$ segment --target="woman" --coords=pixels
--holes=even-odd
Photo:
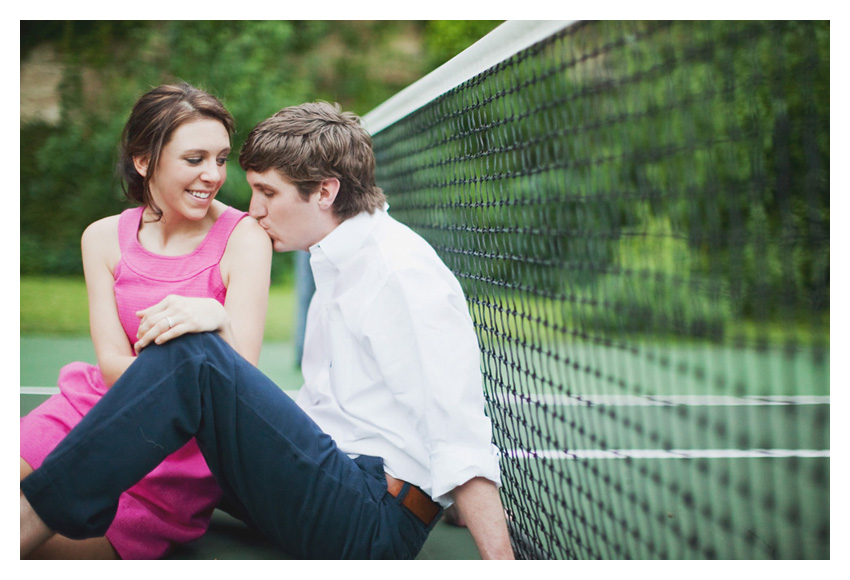
[[[214,199],[226,179],[226,164],[235,123],[218,99],[186,84],[159,87],[142,96],[135,105],[123,132],[120,171],[128,198],[141,205],[91,224],[82,235],[82,255],[88,294],[91,333],[98,363],[97,367],[78,362],[65,366],[59,373],[59,392],[21,420],[21,479],[28,475],[123,373],[140,350],[153,343],[160,344],[186,333],[216,331],[246,359],[256,365],[260,354],[270,279],[271,247],[269,238],[254,220]],[[106,558],[145,559],[162,557],[177,545],[202,536],[222,495],[193,439],[122,496],[116,517],[105,537],[79,541],[57,536],[32,555],[37,558]]]

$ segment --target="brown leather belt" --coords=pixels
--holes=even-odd
[[[413,513],[424,525],[429,526],[440,513],[441,507],[419,488],[410,484],[407,492],[401,502],[403,506]],[[394,497],[398,497],[406,483],[385,473],[387,484],[387,490]]]

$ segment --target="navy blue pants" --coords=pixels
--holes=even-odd
[[[430,531],[400,503],[406,489],[396,499],[388,493],[381,458],[362,456],[351,460],[283,391],[215,334],[192,334],[159,346],[148,346],[110,390],[32,474],[21,482],[21,489],[36,512],[51,529],[70,538],[102,537],[114,517],[120,494],[142,478],[170,454],[194,437],[234,510],[295,558],[403,559],[416,557]]]

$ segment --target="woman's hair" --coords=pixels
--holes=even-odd
[[[123,131],[118,169],[125,195],[131,200],[149,207],[159,218],[163,213],[154,203],[150,193],[149,183],[156,170],[162,150],[168,143],[176,130],[188,120],[209,119],[220,121],[231,137],[236,127],[231,115],[217,98],[184,82],[171,85],[162,85],[143,95],[135,104]],[[148,157],[148,168],[144,177],[138,172],[133,163],[134,157]]]
[[[305,200],[317,190],[323,180],[336,177],[341,184],[332,208],[336,217],[343,220],[365,211],[371,213],[384,207],[386,199],[382,191],[374,182],[375,161],[370,134],[361,126],[357,115],[341,111],[339,105],[319,102],[285,108],[257,125],[249,135],[240,153],[239,161],[243,170],[264,173],[272,168],[294,185]]]

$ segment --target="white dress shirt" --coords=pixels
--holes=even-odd
[[[347,454],[381,456],[388,474],[416,485],[445,507],[452,504],[451,490],[478,475],[500,485],[499,451],[492,443],[491,421],[485,415],[477,340],[460,284],[425,240],[389,216],[386,209],[349,218],[310,250],[316,290],[308,311],[302,370],[305,381],[296,401]]]

